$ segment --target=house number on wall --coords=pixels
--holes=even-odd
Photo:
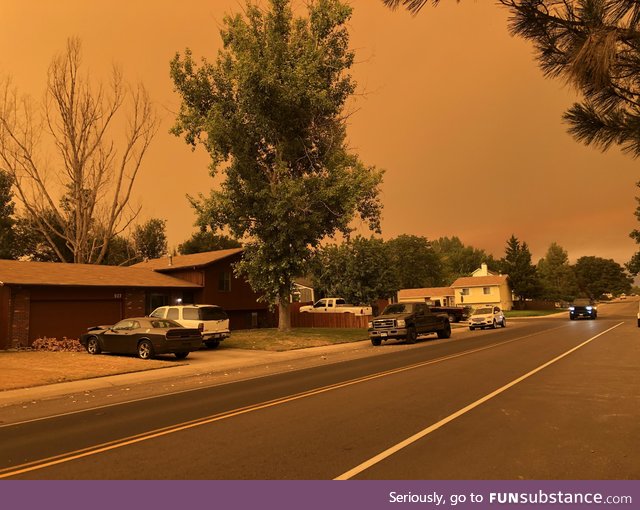
[[[117,293],[115,294],[114,295],[114,299],[120,299],[122,298],[122,294]]]

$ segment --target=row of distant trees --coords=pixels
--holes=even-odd
[[[309,260],[305,273],[313,278],[315,288],[326,295],[339,295],[355,302],[369,302],[394,295],[399,289],[448,286],[461,276],[468,276],[484,262],[491,271],[508,275],[511,288],[519,299],[542,299],[554,301],[569,301],[580,295],[596,298],[609,293],[616,295],[630,292],[633,280],[616,261],[595,256],[583,256],[570,265],[567,251],[555,242],[550,245],[545,256],[534,265],[528,245],[514,236],[507,240],[503,257],[498,260],[484,250],[463,244],[459,237],[442,237],[433,241],[421,236],[402,235],[387,241],[377,238],[354,237],[341,244],[332,244],[322,247]],[[16,216],[10,176],[0,169],[0,258],[24,258],[36,261],[63,261],[58,253],[74,256],[62,237],[56,238],[57,250],[52,249],[29,216]],[[102,264],[127,265],[167,254],[166,221],[154,218],[133,228],[130,236],[118,235],[110,240]],[[179,245],[178,253],[185,254],[238,247],[242,244],[234,239],[203,228]],[[52,213],[50,221],[56,220]]]
[[[442,237],[431,242],[425,237],[403,235],[387,241],[377,238],[356,237],[338,245],[330,245],[320,249],[311,261],[310,270],[316,290],[325,295],[339,295],[353,302],[364,303],[393,296],[399,289],[450,286],[460,276],[468,276],[484,262],[491,271],[507,275],[511,289],[518,299],[541,299],[553,301],[570,301],[579,296],[595,299],[609,293],[616,295],[631,292],[632,279],[621,265],[612,260],[594,256],[583,256],[571,265],[567,251],[554,242],[550,245],[546,254],[537,264],[533,264],[529,247],[514,236],[507,240],[504,256],[498,260],[481,249],[465,245],[456,237]]]

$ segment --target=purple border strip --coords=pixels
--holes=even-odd
[[[562,508],[571,509],[596,508],[601,506],[634,509],[640,508],[640,481],[402,481],[379,481],[0,481],[2,508],[26,510],[36,509],[95,510],[149,509],[158,510],[224,509],[312,510],[359,509],[373,510],[399,508],[411,509],[416,508],[425,509],[438,508],[471,509]]]

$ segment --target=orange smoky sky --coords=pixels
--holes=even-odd
[[[531,44],[508,35],[507,11],[489,0],[444,1],[437,8],[427,7],[417,17],[384,8],[380,0],[352,0],[354,11],[350,24],[351,44],[358,58],[352,73],[358,84],[358,94],[350,105],[349,142],[364,162],[387,170],[382,190],[384,239],[404,234],[422,235],[432,240],[442,236],[457,236],[464,242],[501,258],[507,240],[512,234],[529,244],[535,263],[555,241],[567,250],[572,261],[586,254],[626,262],[637,248],[627,234],[638,225],[634,215],[638,162],[614,149],[603,153],[575,142],[567,133],[561,115],[578,97],[561,81],[544,78],[535,61]],[[242,12],[244,0],[176,0],[89,2],[85,0],[0,0],[0,75],[9,75],[20,92],[40,98],[44,90],[47,68],[53,56],[63,50],[68,37],[78,36],[83,44],[84,63],[93,76],[107,78],[113,62],[119,65],[129,83],[144,82],[163,120],[137,181],[136,201],[143,206],[142,221],[154,217],[166,219],[169,244],[172,249],[192,235],[195,216],[185,196],[207,193],[215,183],[208,174],[208,156],[201,147],[194,152],[180,139],[168,133],[180,102],[169,77],[169,60],[188,46],[199,60],[202,55],[212,61],[221,45],[219,31],[226,13]]]

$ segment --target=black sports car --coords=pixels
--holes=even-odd
[[[87,332],[80,336],[80,341],[89,354],[99,354],[105,352],[128,354],[134,354],[143,359],[149,359],[158,354],[174,353],[177,359],[186,359],[190,351],[200,350],[203,344],[201,332],[195,328],[186,328],[174,321],[167,319],[159,319],[150,317],[127,318],[112,326],[100,326],[89,328]]]

